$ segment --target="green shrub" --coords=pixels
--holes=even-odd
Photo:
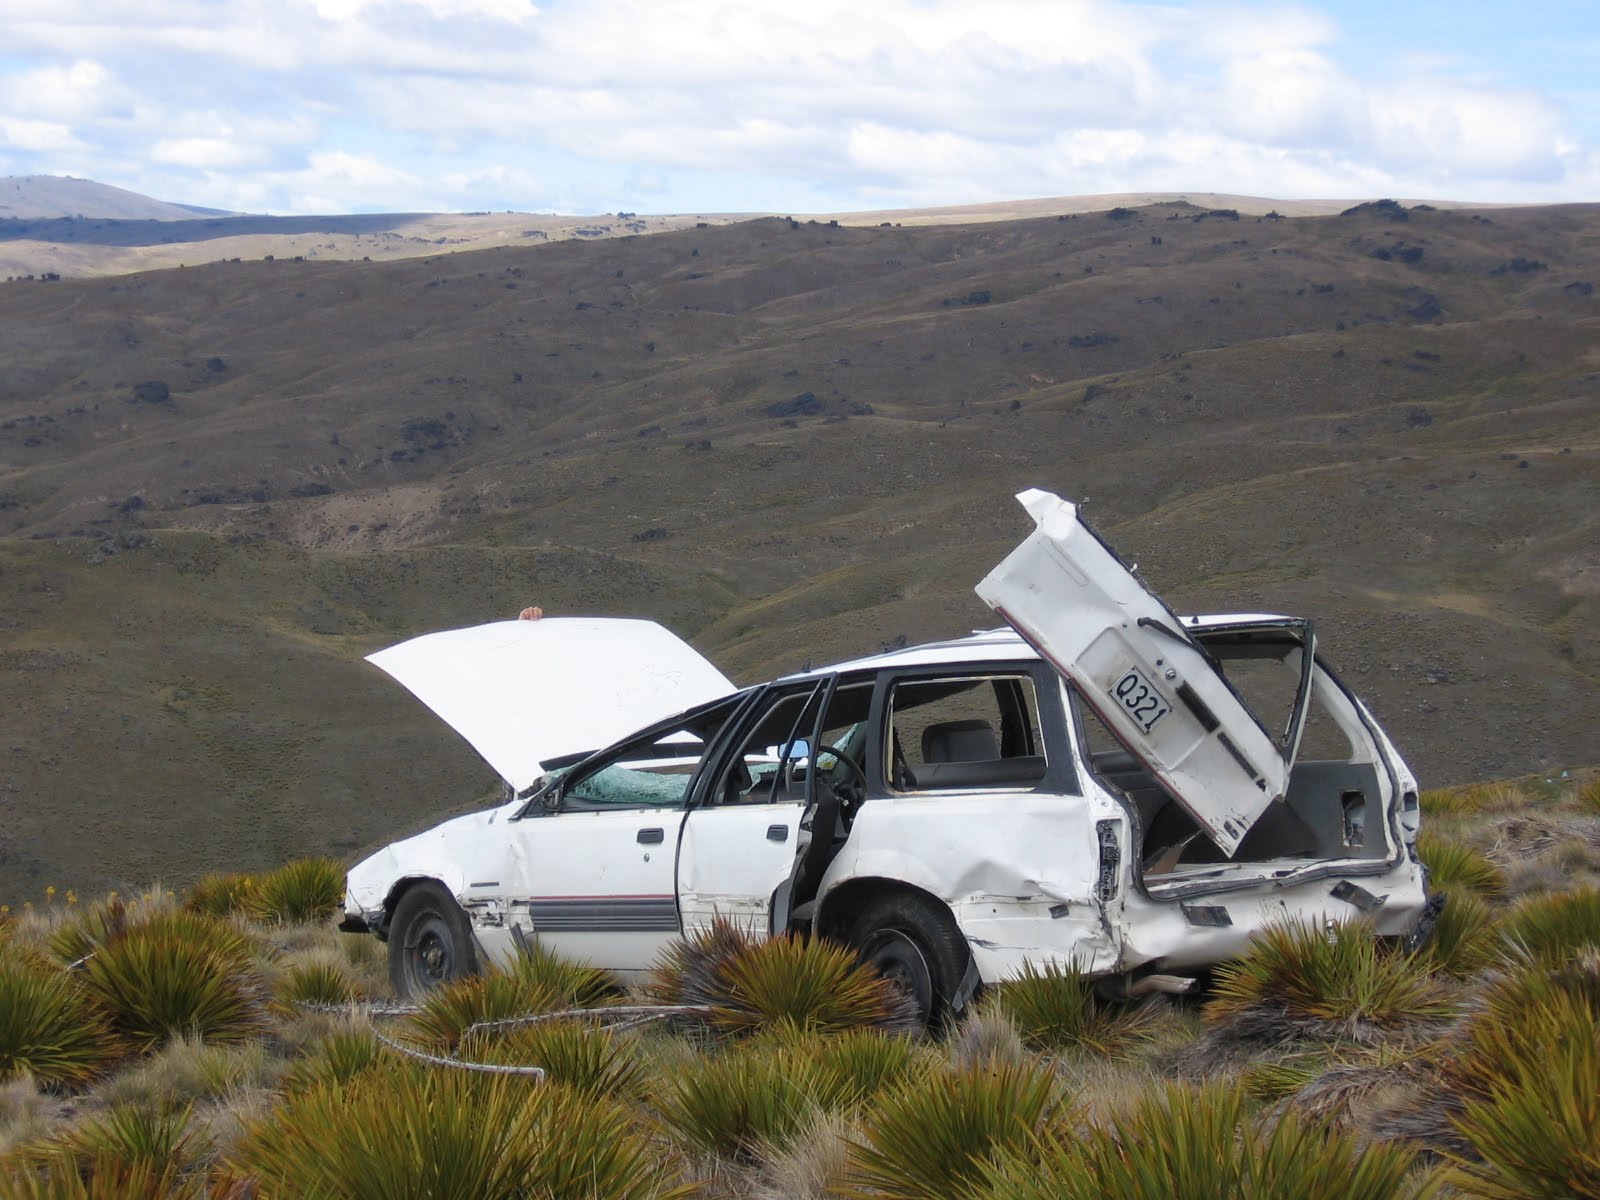
[[[830,1097],[818,1097],[823,1081],[814,1063],[739,1046],[723,1054],[703,1057],[663,1080],[654,1101],[665,1124],[682,1143],[699,1150],[729,1158],[749,1159],[762,1147],[784,1145]]]
[[[1571,1028],[1600,1025],[1600,951],[1588,950],[1559,965],[1530,961],[1490,981],[1481,992],[1475,1009],[1441,1067],[1448,1094],[1487,1101],[1500,1086],[1514,1086],[1526,1065],[1541,1063],[1553,1045],[1563,1040]]]
[[[1246,956],[1217,968],[1213,993],[1204,1013],[1212,1021],[1235,1017],[1250,1009],[1278,1012],[1290,1017],[1337,1024],[1353,1032],[1366,1025],[1383,1027],[1448,1016],[1453,1008],[1442,989],[1430,977],[1426,956],[1407,956],[1377,941],[1367,920],[1324,928],[1306,921],[1273,926],[1256,936]]]
[[[888,1200],[965,1200],[985,1196],[986,1165],[993,1156],[1009,1151],[1020,1152],[1033,1141],[1036,1132],[1058,1109],[1056,1085],[1050,1074],[1032,1065],[996,1064],[921,1076],[879,1102],[865,1123],[862,1142],[852,1145],[848,1175],[851,1185]]]
[[[1354,1135],[1300,1119],[1291,1111],[1263,1127],[1250,1121],[1244,1089],[1228,1084],[1200,1087],[1172,1084],[1144,1093],[1108,1125],[1091,1125],[1079,1134],[1057,1126],[1032,1144],[1007,1146],[989,1170],[988,1200],[1299,1200],[1416,1200],[1433,1190],[1413,1177],[1414,1153],[1391,1143],[1365,1143]]]
[[[207,1040],[232,1041],[252,1037],[264,1028],[261,980],[252,967],[249,943],[228,925],[196,914],[174,911],[128,927],[94,951],[83,967],[84,984],[108,1010],[115,1028],[141,1049],[151,1048],[170,1038],[191,1034]]]
[[[293,1011],[303,1004],[345,1005],[364,997],[348,971],[336,962],[312,961],[291,965],[276,985],[275,993],[280,1005],[287,1010]]]
[[[561,1087],[537,1084],[528,1079],[425,1067],[392,1060],[359,1074],[347,1084],[320,1083],[294,1095],[263,1120],[252,1122],[230,1165],[258,1182],[260,1200],[299,1200],[303,1197],[471,1197],[475,1200],[533,1200],[544,1197],[589,1200],[666,1200],[692,1194],[677,1184],[672,1164],[658,1161],[657,1148],[620,1107]]]
[[[240,913],[252,913],[258,886],[257,877],[244,873],[221,873],[211,872],[200,878],[185,893],[183,904],[187,910],[210,916],[222,917]]]
[[[867,1101],[891,1089],[896,1089],[932,1069],[936,1057],[932,1049],[924,1042],[870,1028],[859,1028],[830,1033],[793,1034],[782,1030],[775,1041],[786,1053],[812,1061],[823,1074],[837,1082],[827,1087],[830,1094]],[[762,1043],[756,1042],[751,1048],[758,1052]]]
[[[1586,949],[1600,949],[1600,889],[1588,888],[1527,899],[1518,904],[1501,922],[1502,937],[1515,951],[1548,963],[1559,963]]]
[[[669,943],[655,963],[646,990],[648,994],[664,1003],[681,1004],[710,1004],[715,1002],[722,989],[718,982],[723,964],[757,940],[755,934],[726,918],[718,916],[708,925],[698,927],[685,936]]]
[[[257,879],[253,892],[248,899],[248,909],[257,919],[288,924],[323,920],[339,910],[344,900],[346,871],[339,862],[326,858],[308,858],[292,861]]]
[[[500,1034],[476,1034],[461,1040],[458,1057],[468,1061],[543,1067],[552,1081],[597,1097],[629,1098],[638,1092],[644,1068],[631,1039],[621,1038],[583,1019],[561,1019],[514,1026]]]
[[[321,1084],[344,1085],[385,1059],[383,1050],[369,1028],[340,1028],[320,1041],[306,1054],[296,1060],[284,1079],[283,1086],[286,1093],[300,1092]]]
[[[478,1024],[561,1010],[567,1007],[566,998],[546,984],[525,982],[506,972],[492,971],[449,982],[428,992],[418,1013],[408,1019],[406,1028],[410,1035],[433,1048],[454,1049],[469,1029]]]
[[[129,923],[130,913],[128,907],[116,899],[105,902],[91,904],[63,922],[51,935],[48,942],[50,953],[63,964],[77,963],[93,952],[97,947],[121,933]]]
[[[202,1152],[202,1143],[187,1131],[190,1112],[188,1105],[172,1106],[135,1104],[114,1106],[111,1110],[86,1122],[55,1142],[55,1146],[84,1165],[113,1161],[126,1166],[146,1165],[158,1169],[188,1167]]]
[[[547,991],[557,997],[564,1008],[588,1008],[602,1006],[615,1001],[620,991],[613,977],[603,969],[567,960],[536,942],[522,946],[505,970],[523,986],[532,990]]]
[[[135,932],[143,936],[167,936],[199,946],[206,946],[242,966],[252,966],[259,951],[247,935],[226,921],[191,911],[153,906],[126,906],[114,900],[105,904],[92,906],[80,916],[65,923],[51,936],[50,947],[52,954],[63,963],[77,963],[91,958],[96,952]]]
[[[852,950],[824,939],[783,936],[761,939],[740,932],[733,924],[720,920],[669,949],[656,969],[651,990],[667,1003],[709,1006],[713,1026],[736,1035],[783,1026],[803,1030],[827,1031],[861,1026],[907,1032],[919,1026],[914,1004],[904,992],[861,962]]]
[[[924,1072],[932,1056],[922,1044],[870,1030],[852,1030],[834,1034],[804,1033],[790,1028],[729,1046],[723,1053],[696,1058],[667,1074],[655,1100],[665,1122],[685,1145],[734,1159],[782,1150],[821,1113],[852,1111],[888,1089]]]
[[[1504,894],[1506,883],[1504,873],[1483,854],[1460,842],[1424,832],[1417,838],[1417,852],[1429,871],[1431,884],[1442,889],[1464,890],[1482,896],[1496,897]]]
[[[1454,978],[1465,979],[1486,968],[1495,958],[1500,946],[1496,918],[1485,902],[1469,892],[1457,892],[1447,897],[1445,906],[1439,913],[1431,936],[1422,950],[1422,956],[1437,970]]]
[[[1455,1125],[1476,1156],[1459,1156],[1451,1182],[1469,1195],[1519,1200],[1600,1195],[1600,1033],[1595,990],[1535,987],[1536,1000],[1525,991],[1517,1012],[1506,1012],[1513,993],[1501,994],[1475,1025],[1466,1058],[1454,1070],[1467,1098]]]
[[[1040,968],[1026,962],[1017,976],[1000,984],[983,1002],[983,1008],[1008,1016],[1027,1045],[1041,1051],[1081,1050],[1103,1055],[1120,1054],[1149,1038],[1151,1007],[1144,1005],[1133,1007],[1104,1001],[1096,994],[1094,983],[1076,962],[1051,962]]]
[[[28,1073],[41,1083],[64,1086],[79,1086],[98,1074],[119,1055],[122,1046],[103,1007],[69,975],[54,967],[25,957],[9,947],[0,963],[0,1082]]]
[[[104,1155],[87,1164],[78,1164],[64,1153],[49,1161],[0,1167],[0,1192],[10,1200],[205,1200],[208,1194],[204,1179],[185,1175],[182,1168],[174,1164],[158,1167],[143,1163],[122,1163],[113,1155]],[[231,1193],[210,1192],[218,1200],[242,1199],[249,1194],[243,1191]]]

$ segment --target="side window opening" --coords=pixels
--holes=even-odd
[[[602,759],[573,768],[570,777],[560,784],[560,805],[563,810],[598,810],[683,807],[686,802],[688,790],[708,747],[738,706],[734,700],[688,716],[680,727],[654,730],[611,749]]]
[[[809,739],[819,692],[820,683],[774,697],[746,735],[741,746],[725,768],[717,785],[709,794],[710,804],[738,804],[799,802],[805,798],[805,765],[810,759]]]
[[[981,674],[897,681],[890,692],[887,777],[898,792],[970,788],[1034,788],[1044,779],[1047,763],[1033,679],[1027,674]]]

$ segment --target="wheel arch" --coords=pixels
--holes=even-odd
[[[935,906],[949,921],[952,927],[960,933],[960,927],[947,901],[924,888],[904,880],[881,876],[857,876],[842,882],[827,891],[819,903],[814,928],[819,934],[842,940],[855,914],[870,900],[882,895],[895,894],[915,896]]]
[[[437,884],[459,902],[459,890],[451,886],[450,882],[436,875],[418,873],[400,877],[392,883],[383,901],[381,921],[375,931],[381,940],[386,942],[395,910],[403,895],[420,884],[431,883]]]

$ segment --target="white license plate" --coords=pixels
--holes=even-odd
[[[1113,697],[1144,733],[1149,734],[1157,722],[1171,711],[1171,705],[1137,667],[1129,667],[1109,689]]]

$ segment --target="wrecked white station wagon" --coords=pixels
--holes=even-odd
[[[1175,617],[1058,497],[1035,490],[1019,496],[1038,528],[976,588],[1009,627],[891,652],[738,690],[688,646],[652,622],[586,619],[504,622],[421,637],[371,656],[468,739],[507,780],[507,802],[386,847],[349,872],[345,927],[386,938],[395,987],[410,996],[532,941],[630,978],[646,970],[670,940],[724,917],[759,931],[810,930],[845,941],[909,990],[925,1015],[961,1008],[979,984],[1004,980],[1028,964],[1073,960],[1131,992],[1185,989],[1196,973],[1243,952],[1251,936],[1275,921],[1372,919],[1377,935],[1416,936],[1430,911],[1425,872],[1413,849],[1419,818],[1416,781],[1370,713],[1318,657],[1310,621],[1273,615]]]

